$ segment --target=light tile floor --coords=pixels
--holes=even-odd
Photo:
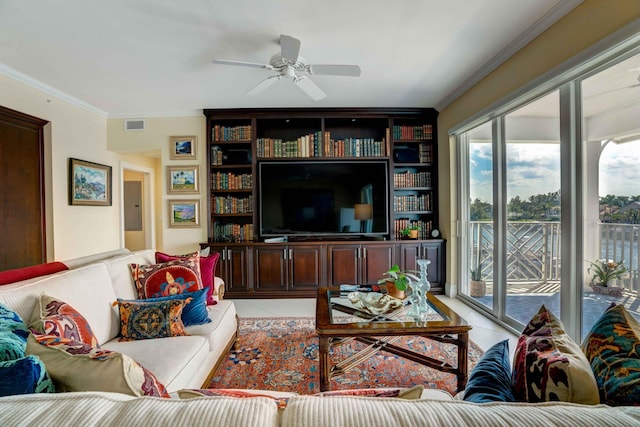
[[[233,299],[239,318],[258,317],[315,317],[315,298],[305,298],[303,299]],[[512,357],[517,341],[517,335],[502,327],[457,299],[439,295],[440,299],[452,309],[470,323],[473,327],[470,333],[470,339],[477,344],[485,351],[494,344],[508,338]]]

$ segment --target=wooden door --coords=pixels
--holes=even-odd
[[[360,284],[360,266],[359,253],[360,245],[327,245],[328,271],[328,286],[336,286],[342,284]]]
[[[282,291],[287,289],[286,278],[286,265],[287,247],[284,245],[267,245],[263,246],[254,246],[255,256],[254,269],[255,287],[256,291]]]
[[[288,280],[289,288],[293,290],[314,290],[323,283],[322,276],[322,246],[316,245],[310,245],[308,246],[290,246],[288,250]]]
[[[374,284],[383,277],[383,273],[387,271],[395,262],[395,243],[383,244],[385,245],[375,244],[376,245],[363,244],[362,249],[362,284]]]
[[[43,120],[1,107],[0,108],[0,214],[2,219],[0,223],[0,271],[34,265],[46,262],[44,171],[44,147],[43,128],[47,122]]]

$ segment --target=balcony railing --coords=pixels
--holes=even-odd
[[[521,284],[526,283],[542,285],[560,282],[561,264],[560,241],[560,222],[509,222],[507,226],[507,284]],[[599,235],[600,258],[618,261],[623,260],[630,272],[620,285],[631,291],[640,291],[640,280],[638,258],[640,251],[640,225],[632,224],[618,224],[598,223]],[[492,222],[474,221],[470,223],[470,265],[476,265],[482,260],[482,275],[491,283],[493,276],[493,246],[494,232]]]

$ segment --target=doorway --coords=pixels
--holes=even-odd
[[[145,249],[155,249],[155,225],[153,220],[155,216],[153,192],[154,170],[146,167],[122,161],[120,178],[121,186],[121,204],[122,208],[121,215],[121,244],[124,248],[134,251]]]

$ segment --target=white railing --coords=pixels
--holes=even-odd
[[[540,284],[559,283],[561,270],[560,233],[560,222],[509,222],[507,226],[507,280],[509,284],[518,283],[536,283]],[[601,258],[618,261],[623,260],[629,271],[628,277],[622,281],[625,288],[634,291],[640,291],[640,268],[638,260],[640,252],[640,225],[632,224],[617,224],[599,223],[600,249]],[[482,273],[490,282],[493,276],[493,223],[484,221],[471,221],[470,226],[470,265],[475,265],[482,260]]]

